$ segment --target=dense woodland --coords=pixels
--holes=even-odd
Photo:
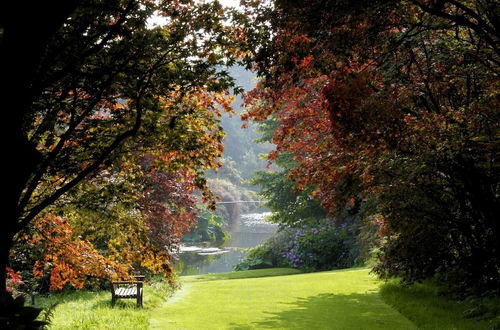
[[[224,8],[218,1],[73,0],[67,1],[1,4],[0,47],[3,87],[0,104],[5,113],[3,134],[8,156],[3,203],[4,214],[0,239],[0,294],[6,323],[20,305],[11,298],[34,291],[105,288],[109,280],[129,278],[136,273],[159,274],[175,285],[171,260],[183,236],[213,217],[218,199],[250,199],[255,189],[274,213],[270,220],[280,225],[277,235],[250,254],[238,269],[284,266],[314,271],[369,264],[381,278],[400,278],[407,284],[431,279],[461,296],[498,296],[500,285],[499,117],[500,9],[496,0],[397,0],[375,1],[309,0],[243,1],[239,9]],[[263,144],[255,147],[254,138]]]

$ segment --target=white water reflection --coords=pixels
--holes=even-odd
[[[272,212],[265,212],[261,213],[254,213],[244,214],[240,216],[240,221],[246,226],[263,226],[267,227],[272,226],[277,226],[274,224],[272,224],[266,221],[266,218],[272,215]]]
[[[187,252],[196,253],[199,255],[213,255],[225,253],[229,252],[229,249],[224,249],[215,247],[211,247],[205,248],[207,247],[187,246],[180,246],[179,251],[179,253],[183,253]]]
[[[247,253],[246,248],[256,247],[265,240],[273,235],[277,228],[275,224],[268,223],[264,219],[272,213],[270,212],[265,212],[261,213],[255,213],[243,214],[237,219],[238,225],[233,227],[230,233],[232,239],[225,248],[188,246],[180,246],[179,260],[176,266],[181,275],[190,275],[212,273],[233,271],[234,266],[243,260]]]

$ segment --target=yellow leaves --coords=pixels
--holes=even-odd
[[[162,135],[164,149],[154,154],[163,164],[162,168],[170,167],[174,169],[182,168],[191,171],[196,171],[201,168],[208,169],[208,168],[217,169],[217,159],[220,155],[223,147],[222,140],[224,135],[218,119],[224,113],[234,113],[231,104],[235,99],[226,92],[214,93],[202,88],[198,88],[187,91],[182,90],[177,86],[160,100],[161,107],[165,110],[155,122]]]
[[[39,234],[35,234],[30,241],[43,249],[43,259],[35,262],[33,269],[33,274],[38,280],[46,274],[50,276],[50,290],[60,290],[66,285],[70,285],[76,288],[82,288],[89,277],[109,278],[122,277],[127,276],[127,266],[116,263],[112,258],[107,258],[99,253],[90,242],[74,236],[72,228],[65,219],[49,214],[35,220],[34,226]]]
[[[40,279],[44,274],[44,266],[42,262],[43,261],[37,260],[34,265],[33,270],[32,272],[36,279]]]
[[[212,116],[218,117],[222,116],[222,112],[231,113],[235,113],[230,104],[234,101],[234,97],[227,92],[208,92],[206,89],[200,88],[193,89],[188,92],[184,91],[181,91],[180,86],[176,86],[173,90],[160,99],[161,106],[165,109],[169,116],[182,114],[183,110],[195,110],[190,112],[193,112],[198,117],[208,114]]]
[[[149,236],[151,231],[145,224],[144,215],[130,216],[119,212],[119,225],[105,225],[105,216],[88,210],[84,215],[78,210],[64,214],[71,217],[71,224],[63,218],[48,213],[34,221],[34,234],[23,238],[42,252],[42,256],[33,266],[33,274],[37,279],[50,278],[50,290],[59,290],[68,285],[79,289],[91,278],[119,279],[128,277],[128,272],[138,266],[146,268],[155,273],[166,273],[169,277],[172,272],[169,254]],[[227,93],[213,93],[200,88],[186,92],[177,86],[160,100],[163,112],[145,115],[144,126],[159,131],[150,145],[144,146],[148,153],[150,167],[142,173],[137,161],[141,157],[146,157],[143,153],[123,156],[119,170],[100,171],[99,175],[103,185],[113,180],[113,183],[137,180],[155,170],[163,170],[170,173],[182,173],[178,182],[183,186],[182,194],[192,194],[195,188],[200,189],[204,199],[213,204],[214,199],[205,182],[198,177],[203,169],[220,167],[219,157],[223,150],[222,138],[223,134],[218,118],[224,113],[232,113],[231,104],[235,99]],[[193,211],[189,207],[183,208],[179,207],[171,212],[176,222],[169,230],[172,237],[177,238],[194,223]],[[108,118],[118,112],[127,110],[127,103],[103,102],[98,105],[103,108],[103,112],[91,118],[95,121]],[[66,149],[77,149],[81,140],[70,140],[62,147]],[[99,242],[99,248],[107,252],[98,251],[91,242],[84,240],[82,236],[94,242]],[[82,170],[89,166],[90,162],[80,162]],[[59,179],[54,176],[54,183]]]

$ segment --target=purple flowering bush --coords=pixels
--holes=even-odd
[[[351,267],[356,264],[358,252],[357,245],[351,234],[347,228],[338,227],[326,219],[319,221],[311,221],[299,227],[285,227],[259,247],[252,249],[244,260],[234,268],[237,270],[241,270],[271,267],[291,267],[305,270],[306,271],[315,271],[345,268]]]
[[[233,268],[237,271],[243,270],[278,267],[291,267],[290,263],[282,255],[286,250],[284,243],[288,239],[289,233],[285,231],[281,230],[267,240],[261,245],[251,249],[243,261],[242,261]]]

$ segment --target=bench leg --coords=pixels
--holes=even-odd
[[[142,307],[143,305],[143,284],[142,282],[138,282],[136,291],[137,297],[137,307]]]

